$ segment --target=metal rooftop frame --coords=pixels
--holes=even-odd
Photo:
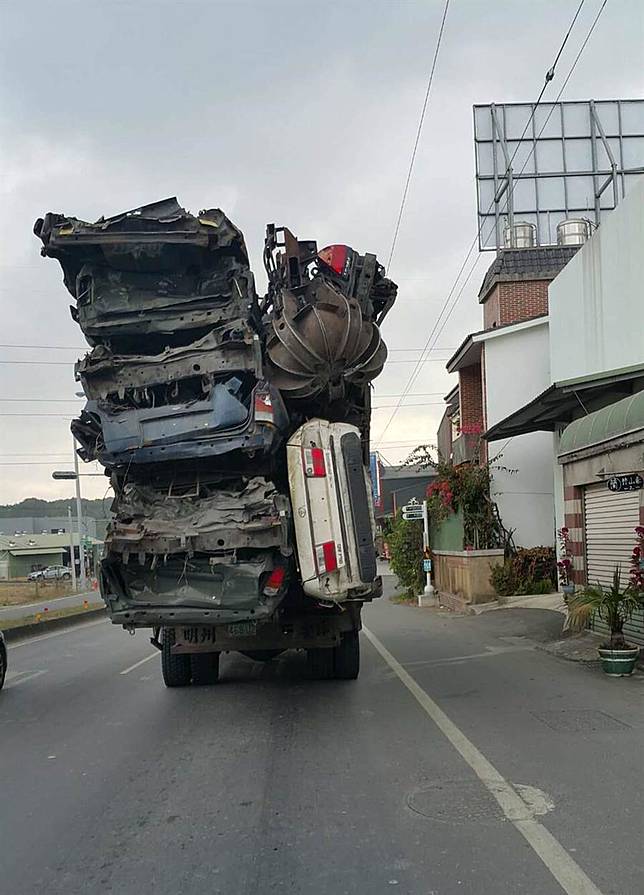
[[[556,243],[556,225],[569,217],[590,217],[595,225],[599,225],[602,211],[612,210],[625,195],[629,181],[644,172],[644,99],[590,100],[540,104],[522,103],[478,105],[473,106],[479,240],[480,251],[503,247],[503,228],[514,224],[516,215],[537,226],[537,246]]]

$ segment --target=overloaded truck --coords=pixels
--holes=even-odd
[[[397,289],[373,254],[362,255],[343,244],[318,249],[315,241],[297,239],[286,227],[267,226],[264,254],[269,289],[258,296],[242,232],[220,210],[210,208],[193,215],[169,198],[92,223],[50,212],[34,224],[44,255],[60,262],[65,286],[74,299],[70,310],[91,348],[74,369],[88,402],[71,426],[82,460],[101,462],[115,494],[100,572],[100,589],[112,622],[133,633],[139,628],[152,628],[152,643],[161,650],[163,679],[168,687],[214,683],[218,678],[220,653],[234,650],[262,662],[290,649],[306,650],[313,677],[357,678],[361,606],[382,594],[375,557],[373,509],[368,471],[371,381],[380,373],[387,357],[379,326],[395,300]]]

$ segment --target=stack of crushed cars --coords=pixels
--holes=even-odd
[[[70,310],[91,349],[74,368],[88,402],[71,427],[82,459],[103,464],[115,494],[100,578],[101,590],[113,621],[130,627],[211,621],[215,624],[270,617],[296,579],[285,448],[286,441],[304,422],[313,417],[353,423],[360,428],[367,462],[370,409],[370,382],[381,370],[387,354],[378,326],[393,303],[397,291],[373,255],[360,255],[343,245],[318,251],[314,241],[298,241],[288,230],[269,225],[264,249],[270,288],[263,298],[258,297],[242,232],[218,208],[194,216],[171,198],[92,223],[50,212],[33,227],[43,245],[41,253],[60,262],[66,287],[74,300]]]

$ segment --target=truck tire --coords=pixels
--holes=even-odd
[[[312,648],[307,650],[307,656],[311,677],[316,680],[326,680],[334,677],[334,654],[335,650],[332,648]]]
[[[360,667],[360,645],[358,631],[351,631],[342,635],[341,643],[333,649],[334,675],[336,679],[354,680],[358,678]]]
[[[0,690],[3,687],[5,680],[7,668],[7,654],[6,649],[3,642],[0,640]]]
[[[220,653],[194,653],[189,655],[191,673],[193,686],[210,685],[217,683],[219,676],[219,665]]]
[[[166,687],[178,687],[189,686],[191,679],[191,669],[190,656],[185,654],[175,655],[171,654],[171,648],[175,640],[175,633],[173,628],[163,628],[163,634],[161,655],[162,675]]]

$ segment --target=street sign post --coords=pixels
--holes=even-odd
[[[419,521],[423,519],[423,505],[417,499],[413,498],[407,504],[402,507],[402,517],[407,521]]]
[[[429,522],[427,502],[426,500],[421,503],[416,499],[412,498],[409,503],[403,506],[402,511],[403,519],[407,521],[423,521],[423,549],[424,553],[423,566],[423,570],[426,576],[426,583],[423,596],[429,597],[433,597],[434,593],[434,589],[431,582],[431,558],[427,555],[429,552]],[[418,599],[419,605],[423,605],[421,595]]]

